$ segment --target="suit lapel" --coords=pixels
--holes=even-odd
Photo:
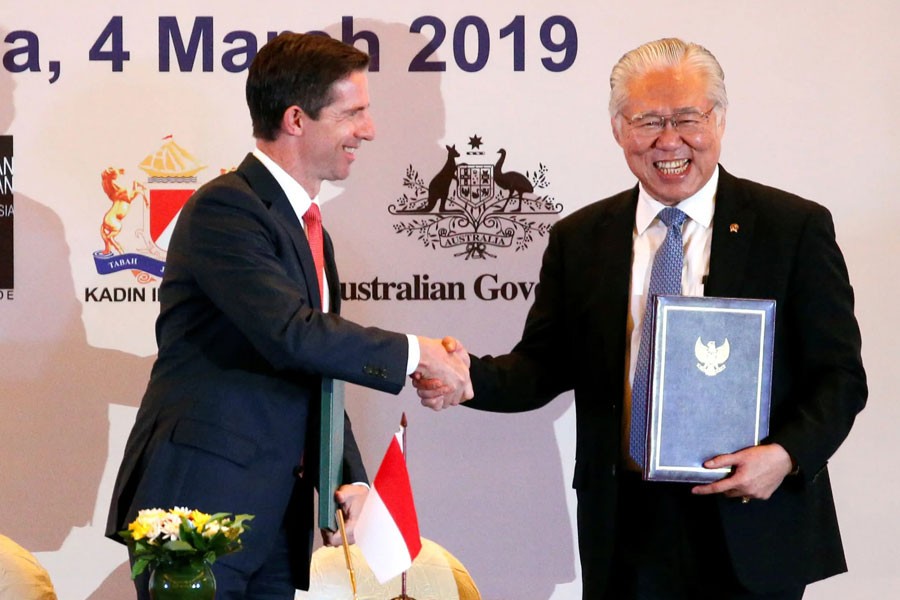
[[[729,174],[720,167],[720,173],[714,215],[709,274],[704,292],[706,296],[740,297],[756,219],[755,210],[743,192],[739,180]]]
[[[334,313],[339,314],[340,310],[340,286],[334,253],[333,243],[327,231],[323,229],[324,244],[325,269],[329,294],[330,305],[329,311]]]
[[[265,166],[251,154],[248,154],[238,169],[263,202],[274,214],[273,220],[288,236],[291,241],[302,270],[304,280],[313,308],[322,309],[322,302],[318,289],[318,279],[311,251],[301,223],[283,190]],[[330,253],[326,250],[326,264]],[[330,248],[330,242],[326,245]]]

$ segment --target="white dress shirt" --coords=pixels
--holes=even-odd
[[[309,208],[312,203],[319,204],[318,197],[312,199],[305,189],[289,174],[279,165],[259,148],[255,148],[252,153],[269,171],[281,187],[302,226],[306,232],[303,216]],[[417,337],[407,333],[409,346],[407,368],[406,375],[412,374],[417,367],[420,359],[420,350]],[[330,304],[330,294],[327,281],[327,274],[323,272],[323,288],[322,309],[326,313]]]
[[[633,237],[633,249],[628,318],[626,326],[626,362],[623,431],[623,455],[634,469],[638,469],[628,458],[632,388],[643,322],[653,258],[666,237],[667,227],[656,215],[666,206],[652,198],[641,185],[638,199]],[[682,235],[684,246],[684,262],[682,274],[682,296],[703,296],[706,278],[708,274],[712,234],[712,222],[719,171],[717,166],[709,181],[694,195],[680,202],[676,207],[688,216],[682,227]]]

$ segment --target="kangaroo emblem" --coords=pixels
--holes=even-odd
[[[400,210],[396,212],[422,214],[431,212],[440,200],[438,213],[447,213],[462,212],[458,210],[447,210],[446,204],[450,197],[450,185],[455,180],[459,185],[456,160],[460,155],[454,146],[447,145],[447,158],[442,168],[431,180],[428,186],[427,203],[421,208]]]

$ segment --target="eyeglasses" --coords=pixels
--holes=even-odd
[[[701,112],[697,109],[690,109],[669,115],[639,114],[629,118],[623,116],[635,135],[642,138],[654,138],[660,136],[665,129],[667,123],[671,123],[673,129],[683,135],[692,135],[704,132],[710,115],[718,104],[714,104],[707,112]]]

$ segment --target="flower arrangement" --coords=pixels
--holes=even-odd
[[[118,533],[131,547],[134,559],[132,578],[136,577],[148,567],[155,568],[160,565],[201,559],[211,564],[220,556],[241,550],[242,544],[240,537],[243,532],[250,529],[245,522],[252,519],[253,515],[242,514],[233,516],[229,513],[218,513],[211,515],[186,508],[176,507],[167,511],[160,509],[147,509],[139,511],[137,518],[129,524],[128,529]]]

